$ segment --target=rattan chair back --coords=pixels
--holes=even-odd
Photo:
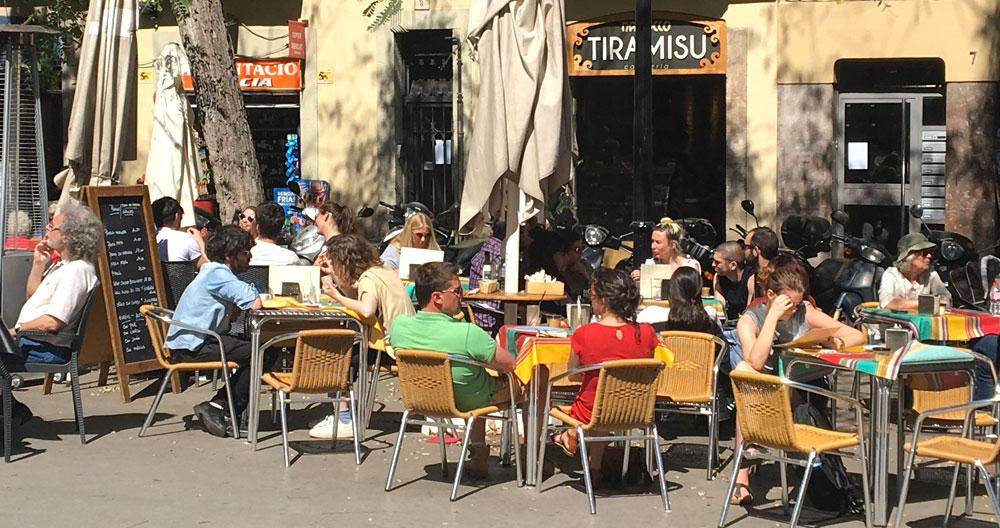
[[[648,428],[653,419],[658,379],[664,367],[663,361],[655,359],[629,359],[608,361],[604,362],[599,374],[591,420],[585,428],[589,430],[608,431],[617,431]]]
[[[774,448],[779,450],[798,451],[789,391],[779,377],[746,370],[734,370],[729,374],[732,382],[739,426],[746,442]]]
[[[937,390],[912,389],[912,410],[917,413],[922,413],[931,409],[962,404],[970,401],[970,390],[967,384],[955,387]],[[951,420],[960,421],[964,419],[964,411],[952,411],[933,415],[932,418],[939,420]]]
[[[716,343],[712,334],[683,331],[666,331],[660,333],[661,338],[674,355],[674,365],[664,368],[658,383],[657,396],[680,402],[704,403],[710,401],[713,395],[713,372],[716,350]]]
[[[144,317],[149,335],[153,348],[155,358],[161,367],[166,368],[171,368],[170,354],[169,350],[164,347],[166,329],[164,323],[153,316],[158,307],[149,304],[145,304],[139,307],[140,314]]]
[[[452,383],[451,366],[447,354],[440,352],[421,350],[396,349],[396,359],[404,409],[430,417],[452,417],[465,415],[456,408]]]
[[[297,340],[292,370],[289,392],[310,393],[318,393],[337,392],[347,390],[350,382],[349,373],[352,350],[360,338],[356,331],[344,329],[326,329],[322,330],[307,330],[301,331]]]

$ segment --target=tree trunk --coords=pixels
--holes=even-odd
[[[191,0],[185,11],[176,13],[182,44],[188,60],[195,88],[196,102],[202,118],[202,125],[222,220],[230,219],[234,211],[242,207],[260,204],[263,200],[263,190],[258,162],[255,153],[242,95],[239,89],[234,64],[234,54],[224,22],[221,0]]]

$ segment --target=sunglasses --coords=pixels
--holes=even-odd
[[[460,284],[459,286],[453,289],[445,290],[439,290],[439,293],[452,293],[461,298],[463,297],[463,290]]]
[[[239,214],[239,219],[242,220],[246,220],[251,223],[255,222],[255,217],[250,215],[246,215],[242,213]]]
[[[414,232],[413,235],[414,238],[423,239],[428,239],[432,236],[431,235],[430,233],[424,233]]]

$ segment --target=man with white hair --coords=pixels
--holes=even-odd
[[[91,211],[77,202],[71,201],[61,206],[46,228],[46,234],[34,249],[33,260],[26,287],[26,301],[21,310],[14,328],[8,331],[17,338],[17,349],[14,354],[0,354],[0,359],[11,372],[23,371],[25,363],[67,363],[71,357],[70,346],[74,336],[74,328],[82,314],[88,294],[98,284],[94,266],[102,228],[101,223]],[[31,411],[15,399],[14,416],[22,423],[31,417]],[[52,263],[54,251],[60,255],[58,262]]]

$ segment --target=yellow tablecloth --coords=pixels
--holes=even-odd
[[[549,365],[560,364],[565,365],[568,361],[571,350],[571,343],[570,338],[536,337],[526,337],[523,342],[516,357],[514,373],[523,383],[528,383],[533,375],[534,367],[538,365]],[[661,360],[668,367],[672,365],[674,357],[673,352],[660,344],[654,351],[654,358]]]

